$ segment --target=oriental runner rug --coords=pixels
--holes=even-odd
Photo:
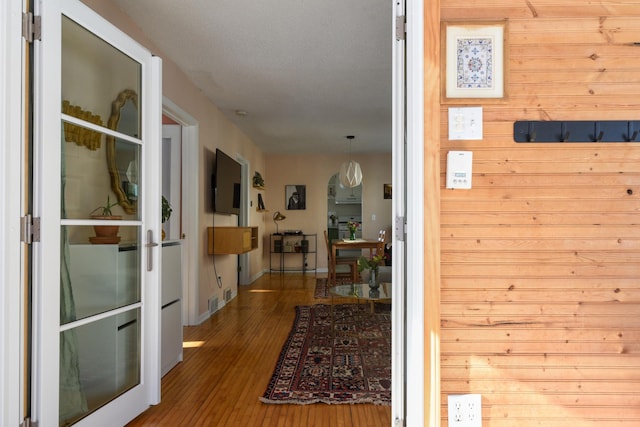
[[[328,298],[330,297],[329,293],[328,278],[317,278],[315,287],[314,292],[314,298]],[[336,284],[347,284],[352,283],[351,279],[338,279]]]
[[[329,296],[328,278],[317,278],[316,280],[316,284],[314,292],[314,298],[328,298]]]
[[[369,304],[339,304],[332,307],[323,303],[311,306],[296,306],[296,317],[290,334],[283,347],[274,372],[261,401],[265,403],[286,404],[310,404],[315,403],[338,404],[371,403],[381,405],[391,405],[391,313],[388,305],[376,305],[376,313],[371,313]]]

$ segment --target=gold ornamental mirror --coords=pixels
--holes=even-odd
[[[140,136],[140,112],[137,92],[127,89],[122,91],[112,103],[111,114],[107,123],[107,127],[123,135],[123,138],[110,135],[106,135],[106,156],[112,191],[116,194],[119,204],[126,214],[137,214],[137,209],[139,174],[139,168],[141,148],[139,140]]]

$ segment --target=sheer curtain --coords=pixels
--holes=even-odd
[[[70,329],[61,333],[60,338],[60,357],[59,374],[60,378],[59,401],[59,411],[60,425],[64,425],[66,420],[73,419],[88,411],[86,399],[82,387],[80,376],[77,335],[75,329]],[[76,312],[70,273],[70,257],[67,227],[62,227],[61,234],[60,297],[60,324],[62,325],[76,320]],[[65,199],[66,169],[65,146],[64,133],[61,137],[62,146],[61,185],[61,217],[66,219]]]

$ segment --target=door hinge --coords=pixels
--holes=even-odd
[[[406,426],[405,419],[403,418],[396,417],[394,420],[394,427],[404,427]]]
[[[38,422],[34,421],[33,421],[29,418],[25,418],[23,422],[21,423],[19,427],[38,427]]]
[[[405,40],[406,32],[406,23],[405,16],[403,15],[401,16],[396,16],[396,41]]]
[[[406,233],[406,224],[405,217],[403,216],[399,216],[395,218],[395,233],[398,241],[405,241]]]
[[[25,243],[30,244],[34,242],[40,242],[40,218],[38,217],[33,218],[30,213],[21,218],[21,242]]]
[[[41,16],[34,16],[32,12],[22,13],[22,32],[23,37],[27,42],[31,43],[35,40],[41,41]]]

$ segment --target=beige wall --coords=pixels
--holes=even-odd
[[[199,314],[206,314],[208,298],[217,297],[224,302],[223,293],[226,288],[231,288],[234,294],[237,290],[237,256],[215,256],[217,274],[223,277],[223,289],[217,287],[213,265],[214,258],[206,254],[206,227],[215,223],[209,208],[210,204],[209,192],[212,154],[217,147],[234,158],[239,154],[250,163],[251,170],[264,170],[264,160],[262,154],[248,137],[226,119],[220,110],[214,105],[192,84],[184,73],[134,25],[130,19],[109,2],[97,0],[85,0],[83,2],[120,29],[163,59],[163,95],[189,114],[198,121],[199,129],[198,154],[199,162],[197,171],[201,190],[198,195],[200,208],[198,212],[189,212],[185,214],[197,216],[200,226],[199,235],[190,237],[198,239],[200,249],[198,254],[199,274]],[[214,215],[216,225],[235,225],[237,220],[236,216]],[[262,265],[259,257],[255,255],[251,261],[251,277],[262,271]],[[262,231],[264,225],[262,216],[253,211],[250,218],[251,225],[258,225]],[[110,105],[111,99],[105,101]]]
[[[321,270],[326,271],[327,263],[327,255],[323,234],[328,225],[327,208],[327,187],[330,177],[338,172],[341,164],[346,160],[345,155],[276,155],[270,154],[266,156],[267,166],[266,172],[263,176],[266,182],[266,190],[262,192],[268,212],[264,214],[266,234],[263,239],[263,261],[265,269],[269,269],[269,234],[275,232],[275,226],[271,218],[275,211],[280,211],[287,219],[279,223],[280,231],[287,229],[299,229],[308,234],[317,233],[318,247],[318,265]],[[382,154],[357,154],[351,156],[361,164],[363,175],[363,202],[362,206],[363,238],[376,238],[380,229],[391,230],[391,199],[383,199],[383,184],[391,183],[392,171],[392,158],[390,153]],[[285,185],[306,185],[307,204],[305,210],[286,210]],[[254,189],[253,201],[255,206],[258,191]],[[375,213],[376,220],[371,219]]]

